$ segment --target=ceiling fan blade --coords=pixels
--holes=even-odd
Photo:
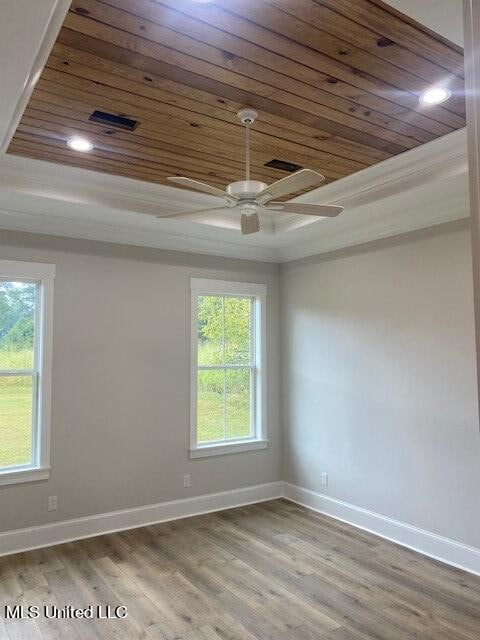
[[[260,231],[260,224],[258,215],[255,213],[250,215],[244,214],[241,215],[241,228],[242,234],[246,235],[255,233]]]
[[[185,177],[174,176],[172,177],[167,177],[167,180],[174,182],[195,191],[198,191],[210,194],[215,196],[232,199],[225,191],[211,185],[195,180]]]
[[[196,214],[207,213],[221,211],[229,211],[233,208],[231,207],[224,206],[218,207],[211,207],[206,209],[186,211],[169,213],[165,214],[160,214],[155,217],[160,218],[158,219],[165,218],[172,218],[186,216]]]
[[[271,199],[280,197],[311,187],[321,184],[326,179],[322,175],[315,171],[308,169],[302,169],[275,182],[269,186],[257,195],[257,200],[265,202]]]
[[[270,211],[277,211],[279,210],[285,213],[291,213],[314,216],[325,217],[335,217],[342,213],[343,209],[341,206],[314,204],[306,204],[286,202],[285,203],[273,202],[271,208],[267,205],[263,210]]]

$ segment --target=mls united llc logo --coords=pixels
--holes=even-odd
[[[127,606],[95,605],[91,605],[84,608],[78,608],[68,605],[61,608],[54,605],[35,606],[13,605],[4,605],[4,619],[12,619],[16,620],[25,619],[33,619],[43,617],[49,619],[97,619],[101,620],[118,619],[124,619],[128,616]]]

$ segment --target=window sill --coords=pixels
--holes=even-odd
[[[256,450],[265,449],[268,447],[268,440],[263,439],[261,440],[252,440],[240,442],[224,444],[205,445],[190,449],[190,457],[191,459],[238,453]]]
[[[35,481],[45,480],[50,477],[50,467],[43,467],[41,468],[23,469],[7,471],[0,471],[0,486],[5,485],[16,484]]]

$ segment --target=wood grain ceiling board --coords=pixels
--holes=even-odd
[[[243,129],[234,115],[242,106],[252,106],[260,112],[252,137],[252,168],[254,177],[269,183],[287,174],[264,165],[275,158],[320,171],[331,182],[465,126],[463,50],[378,0],[217,0],[209,5],[188,0],[74,0],[39,81],[9,147],[10,153],[161,183],[170,175],[185,175],[220,186],[243,177]],[[88,121],[95,109],[138,120],[140,124],[133,132]],[[419,93],[436,82],[449,87],[453,96],[443,105],[426,107],[419,104]],[[64,142],[75,133],[91,138],[95,149],[86,155],[70,150]]]

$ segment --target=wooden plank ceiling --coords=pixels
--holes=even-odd
[[[220,186],[243,177],[243,131],[234,116],[239,108],[250,105],[260,112],[252,137],[253,177],[270,182],[287,174],[263,165],[274,158],[321,171],[330,182],[465,126],[463,51],[384,4],[379,0],[217,0],[209,4],[185,0],[73,0],[72,6],[10,146],[10,153],[161,183],[170,175],[185,175]],[[94,109],[125,116],[141,122],[133,132],[88,121]],[[418,93],[436,82],[449,87],[453,97],[441,106],[426,107],[419,104]],[[88,155],[71,151],[64,142],[75,133],[89,137],[96,147]]]

